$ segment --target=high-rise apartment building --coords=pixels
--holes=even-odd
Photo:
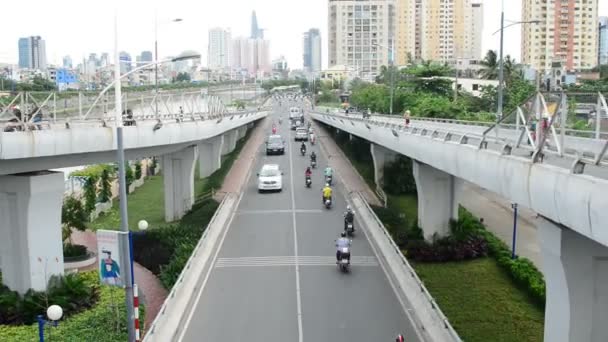
[[[232,56],[232,42],[230,30],[221,28],[213,28],[209,30],[208,60],[208,67],[212,69],[222,69],[230,67]]]
[[[258,75],[261,73],[269,73],[271,70],[270,53],[269,48],[271,43],[267,40],[261,39],[242,38],[233,39],[232,44],[233,57],[232,60],[232,67],[238,69],[246,69],[250,75]]]
[[[70,56],[64,56],[63,59],[63,68],[71,69],[73,68],[73,64],[72,59]]]
[[[397,21],[396,60],[399,65],[407,64],[411,60],[421,60],[419,59],[447,62],[459,58],[477,59],[481,57],[481,36],[483,28],[483,7],[479,1],[463,0],[397,0]]]
[[[329,33],[328,37],[329,45],[329,66],[344,65],[355,68],[363,78],[372,79],[379,74],[382,65],[388,65],[390,55],[389,50],[395,37],[394,33],[395,23],[395,0],[329,0],[328,21]]]
[[[19,67],[23,68],[32,69],[46,70],[47,65],[45,41],[39,36],[30,36],[32,37],[20,38],[18,42],[19,54]]]
[[[138,67],[141,66],[152,63],[153,61],[153,55],[151,51],[142,51],[140,55],[136,57]]]
[[[550,1],[528,0],[522,0],[522,21],[540,20],[540,23],[528,23],[522,25],[522,62],[540,71],[548,71],[555,62],[560,62],[568,70],[578,70],[594,68],[597,64],[598,48],[598,0],[554,0]]]
[[[321,61],[322,55],[321,42],[321,38],[319,29],[313,28],[303,34],[303,66],[306,71],[315,73],[321,71]]]
[[[608,17],[599,17],[599,46],[598,63],[601,65],[608,65]]]

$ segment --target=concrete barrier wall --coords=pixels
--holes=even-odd
[[[401,130],[394,130],[390,127],[383,127],[346,118],[329,118],[323,114],[312,113],[314,119],[395,151],[496,193],[512,201],[528,208],[556,222],[564,225],[608,247],[608,184],[608,180],[581,174],[571,174],[567,169],[545,164],[533,163],[528,159],[511,155],[503,155],[496,151],[478,148],[473,146],[431,137],[429,133],[425,136]]]
[[[144,341],[149,342],[161,342],[174,341],[181,331],[185,319],[193,309],[193,305],[203,284],[206,272],[211,266],[214,253],[218,247],[223,234],[227,228],[229,220],[238,202],[238,195],[232,193],[225,196],[183,270],[160,310],[158,315],[152,324],[147,330]]]
[[[446,342],[462,340],[460,338],[414,271],[380,221],[361,194],[355,192],[351,194],[350,200],[357,213],[357,219],[364,224],[368,238],[377,251],[377,256],[390,277],[398,296],[412,308],[408,311],[422,338],[426,341]]]

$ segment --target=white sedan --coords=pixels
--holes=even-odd
[[[282,191],[282,177],[283,173],[277,164],[265,164],[257,175],[258,177],[258,191],[261,192],[266,191],[275,190]]]

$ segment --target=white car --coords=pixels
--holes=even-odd
[[[258,192],[271,191],[282,191],[282,177],[283,173],[277,164],[265,164],[257,175],[258,177]]]

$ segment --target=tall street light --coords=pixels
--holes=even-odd
[[[522,21],[513,22],[507,26],[504,26],[504,0],[502,1],[501,16],[501,28],[497,31],[493,33],[493,35],[500,32],[500,41],[499,64],[499,79],[498,90],[497,113],[497,122],[502,118],[503,106],[503,97],[504,69],[503,51],[504,47],[504,30],[509,27],[520,24],[529,24],[531,23],[536,24],[540,23],[540,20]]]
[[[154,56],[155,61],[159,61],[158,50],[158,29],[159,25],[158,20],[158,15],[156,11],[155,16],[155,58]],[[155,96],[158,96],[158,62],[155,66]],[[166,23],[180,22],[184,20],[180,18],[175,18]],[[156,98],[155,101],[155,115],[158,115],[158,102]]]
[[[391,45],[390,47],[386,47],[380,44],[375,44],[377,43],[372,44],[372,45],[380,47],[386,49],[390,52],[389,66],[390,74],[390,105],[389,114],[393,115],[393,110],[394,88],[394,39],[391,39]]]
[[[133,297],[133,284],[131,264],[131,255],[128,223],[125,161],[123,139],[122,103],[121,84],[121,79],[127,77],[137,71],[164,63],[196,58],[200,58],[200,55],[186,56],[160,61],[156,61],[136,68],[122,75],[120,73],[120,64],[118,44],[118,14],[116,11],[115,18],[115,30],[114,53],[115,57],[114,74],[114,81],[103,90],[94,102],[91,108],[93,108],[96,102],[114,85],[115,91],[115,119],[117,143],[117,157],[119,176],[119,194],[121,222],[121,240],[120,244],[121,252],[121,260],[123,267],[123,274],[125,278],[125,288],[126,296],[125,300],[127,309],[128,329],[129,342],[136,341],[135,319]]]

